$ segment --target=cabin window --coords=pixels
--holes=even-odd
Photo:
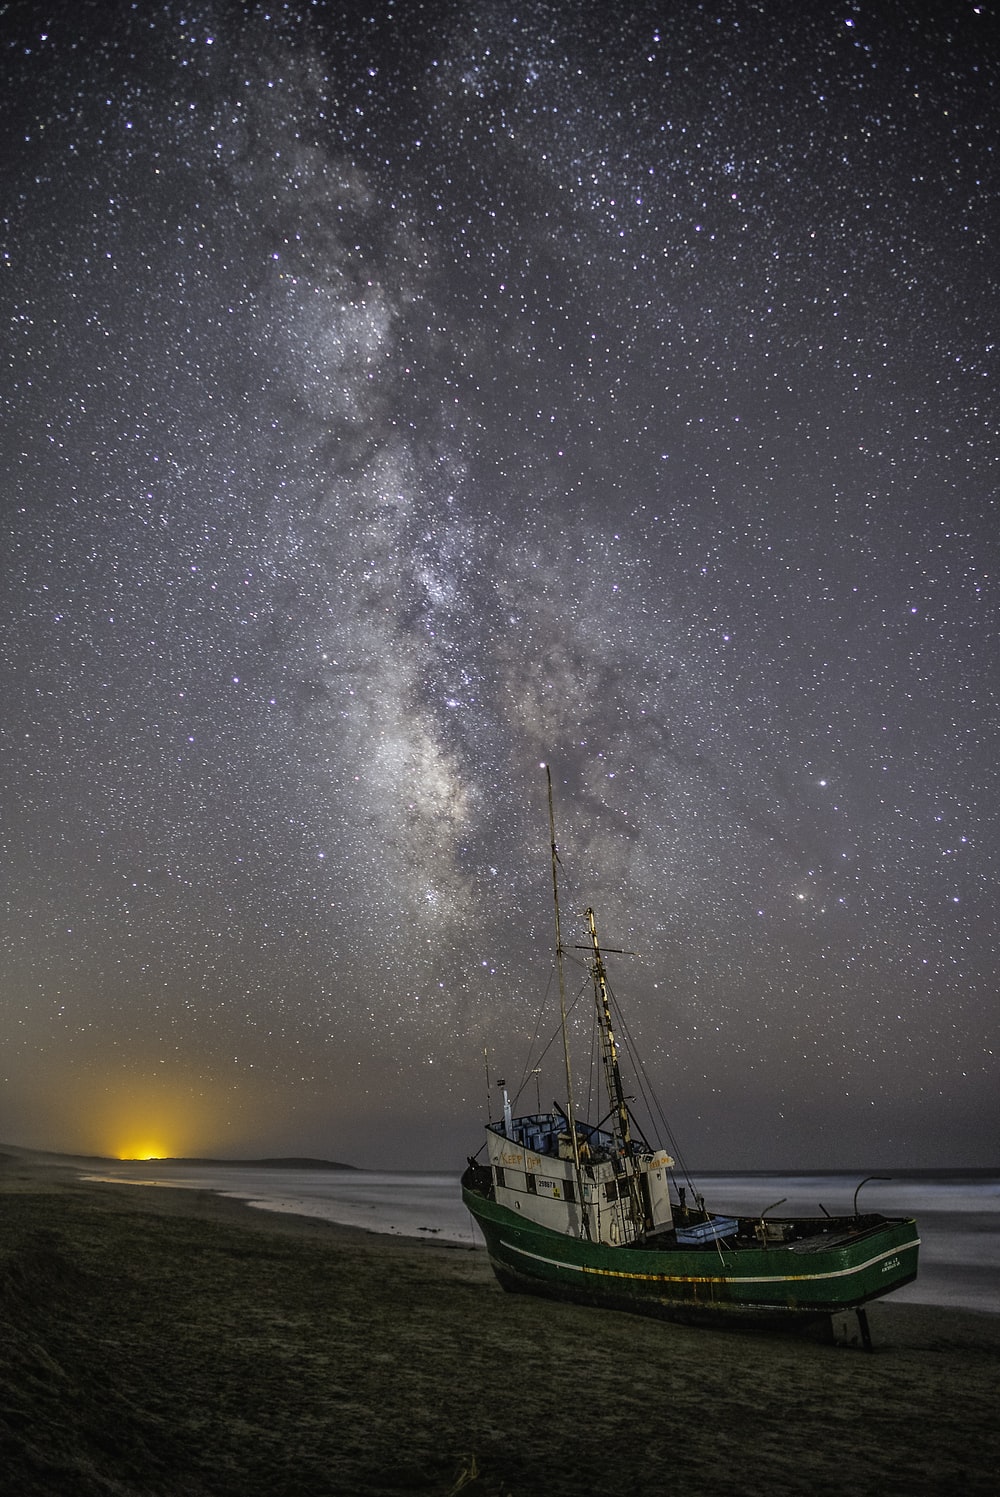
[[[505,1188],[505,1177],[503,1168],[499,1166],[494,1166],[494,1176],[496,1188]]]
[[[537,1194],[536,1185],[536,1176],[532,1173],[528,1172],[526,1175],[526,1184],[527,1192],[533,1194]]]
[[[630,1194],[628,1177],[621,1177],[605,1182],[604,1189],[607,1202],[613,1202],[619,1199],[628,1199]]]
[[[574,1183],[571,1179],[567,1179],[564,1184],[563,1194],[566,1202],[571,1203],[575,1202],[575,1188]]]

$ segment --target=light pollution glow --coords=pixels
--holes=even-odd
[[[68,1082],[64,1076],[58,1089],[39,1084],[33,1093],[48,1117],[55,1119],[60,1132],[74,1141],[74,1152],[108,1158],[137,1159],[196,1156],[207,1151],[226,1154],[239,1151],[239,1143],[230,1137],[232,1119],[253,1111],[224,1090],[213,1096],[190,1077],[181,1076],[134,1078],[110,1070],[103,1080],[76,1078]],[[49,1139],[28,1135],[26,1146],[49,1147]]]

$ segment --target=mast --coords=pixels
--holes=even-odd
[[[636,1171],[630,1118],[626,1104],[611,1016],[610,999],[602,953],[597,936],[594,912],[590,907],[585,912],[593,955],[592,973],[597,1004],[607,1091],[614,1121],[613,1132],[619,1151],[620,1168],[624,1171],[627,1182],[628,1211],[636,1235],[642,1231],[648,1210],[644,1206]],[[623,1200],[619,1194],[619,1210]],[[626,1168],[625,1160],[632,1161]]]
[[[625,1100],[618,1058],[617,1047],[612,1026],[610,1003],[602,952],[598,940],[593,909],[588,908],[585,913],[593,954],[592,972],[602,1039],[602,1050],[609,1103],[615,1118],[615,1131],[620,1147],[627,1156],[632,1154],[632,1143],[630,1119]]]
[[[563,1045],[567,1094],[567,1118],[572,1146],[575,1177],[585,1236],[590,1237],[589,1215],[585,1206],[578,1136],[576,1130],[572,1072],[568,1032],[564,968],[564,950],[562,942],[558,890],[558,856],[556,844],[551,773],[547,763],[545,767],[547,787],[556,950],[561,1029]]]

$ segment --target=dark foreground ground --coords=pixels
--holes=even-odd
[[[72,1171],[14,1158],[0,1163],[0,1490],[25,1497],[67,1493],[79,1497],[326,1497],[330,1494],[465,1494],[469,1497],[634,1497],[712,1490],[739,1497],[761,1494],[996,1494],[1000,1489],[1000,1317],[886,1304],[869,1311],[876,1350],[688,1328],[501,1294],[480,1251],[365,1234],[259,1211],[203,1192],[80,1183]]]

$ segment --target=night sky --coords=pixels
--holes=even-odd
[[[490,1069],[516,1083],[543,1003],[554,998],[545,772],[554,777],[567,943],[583,940],[582,908],[596,908],[614,986],[686,1159],[701,1169],[995,1165],[998,1151],[998,119],[1000,66],[993,4],[751,3],[399,3],[256,5],[3,4],[2,527],[0,545],[0,1139],[30,1147],[116,1154],[312,1154],[378,1166],[458,1168],[480,1143]],[[560,1061],[549,1051],[539,1093],[565,1101]]]

